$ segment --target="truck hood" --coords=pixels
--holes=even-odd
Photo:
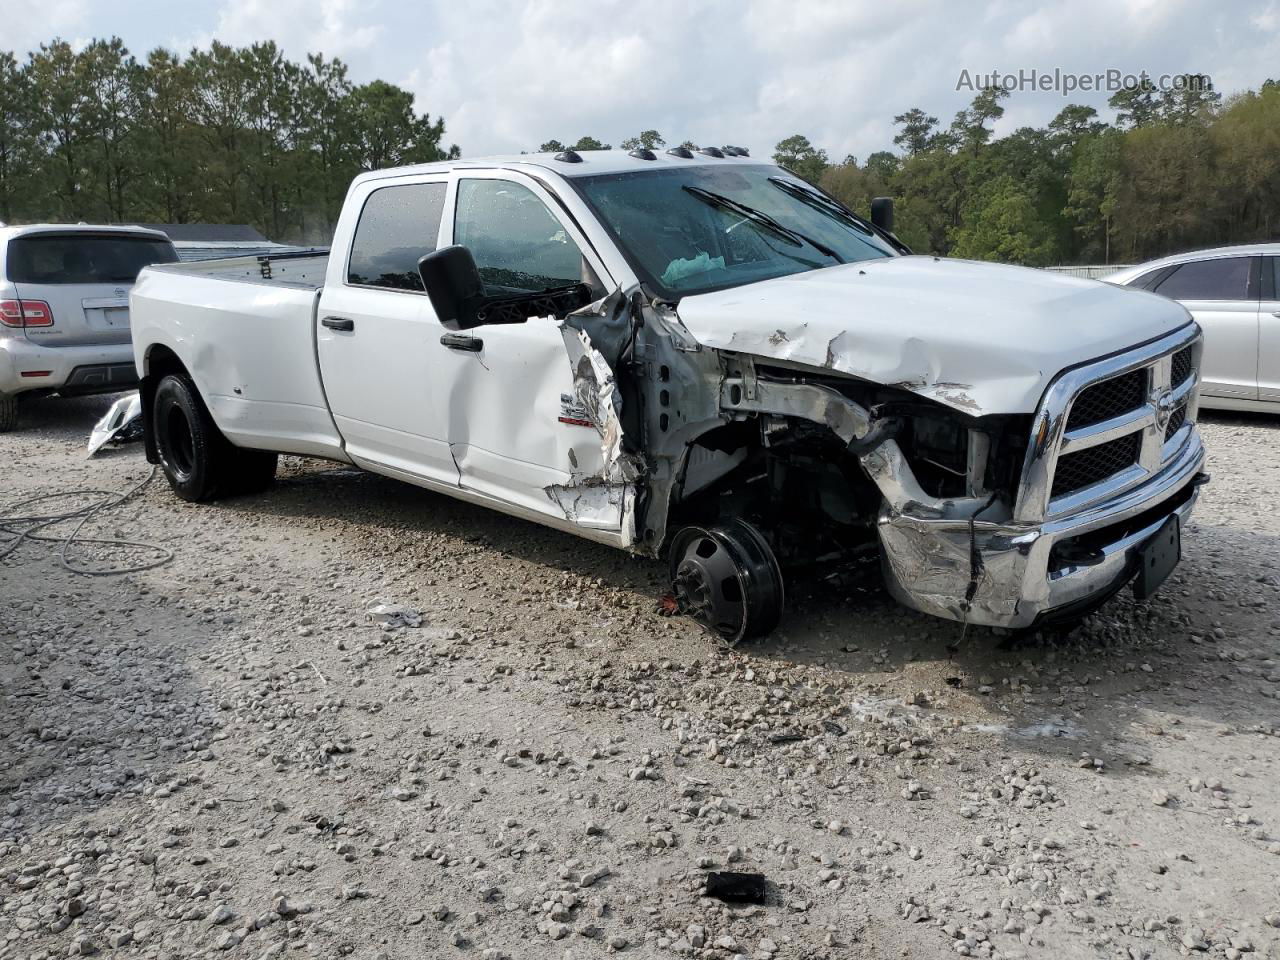
[[[1153,340],[1188,323],[1191,317],[1180,305],[1153,294],[1036,269],[925,256],[909,256],[851,263],[681,299],[677,314],[692,336],[704,346],[825,369],[909,390],[971,415],[1033,413],[1047,385],[1061,370]]]

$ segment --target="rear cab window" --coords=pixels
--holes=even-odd
[[[373,191],[366,200],[357,225],[348,262],[347,284],[421,293],[425,291],[418,272],[418,260],[435,249],[444,207],[447,184],[442,181],[388,186]]]
[[[133,284],[142,268],[151,264],[176,262],[178,257],[170,241],[149,236],[72,234],[30,234],[11,239],[7,247],[6,272],[8,281],[26,284]]]
[[[1154,287],[1154,292],[1174,300],[1205,300],[1228,301],[1257,300],[1259,291],[1253,265],[1256,258],[1246,257],[1225,257],[1184,263]]]

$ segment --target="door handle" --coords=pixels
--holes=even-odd
[[[441,336],[440,343],[449,348],[469,352],[480,352],[483,348],[483,340],[477,337],[459,334],[448,333]]]
[[[1273,317],[1280,318],[1280,311],[1276,311],[1271,314]]]
[[[350,319],[338,317],[326,317],[321,320],[322,325],[327,328],[337,331],[350,332],[354,331],[354,322]]]

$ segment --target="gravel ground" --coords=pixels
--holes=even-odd
[[[26,544],[0,565],[0,960],[100,954],[124,957],[602,957],[1045,957],[1280,957],[1280,615],[1279,420],[1210,416],[1204,427],[1214,478],[1184,539],[1186,560],[1150,604],[1120,597],[1073,635],[1007,639],[900,611],[872,584],[802,586],[780,633],[743,649],[725,650],[685,621],[657,615],[662,567],[404,485],[324,463],[288,459],[270,494],[199,507],[179,502],[159,477],[139,497],[86,528],[85,534],[151,541],[175,551],[174,561],[144,573],[99,578],[66,573],[49,544]],[[82,445],[107,399],[29,403],[24,431],[0,437],[0,508],[31,495],[88,486],[124,491],[150,470],[136,445],[87,462]],[[734,907],[701,897],[704,873],[723,867],[767,876],[767,905]],[[371,601],[402,603],[423,615],[416,629],[370,621]],[[152,554],[85,547],[74,558],[105,563]]]

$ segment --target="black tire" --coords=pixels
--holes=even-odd
[[[171,374],[164,377],[157,387],[152,404],[152,429],[160,464],[173,490],[180,498],[192,502],[202,502],[228,496],[258,492],[270,486],[275,474],[277,454],[237,448],[228,441],[217,428],[192,382],[187,377]]]
[[[12,431],[18,427],[18,399],[15,395],[0,394],[0,433]]]

